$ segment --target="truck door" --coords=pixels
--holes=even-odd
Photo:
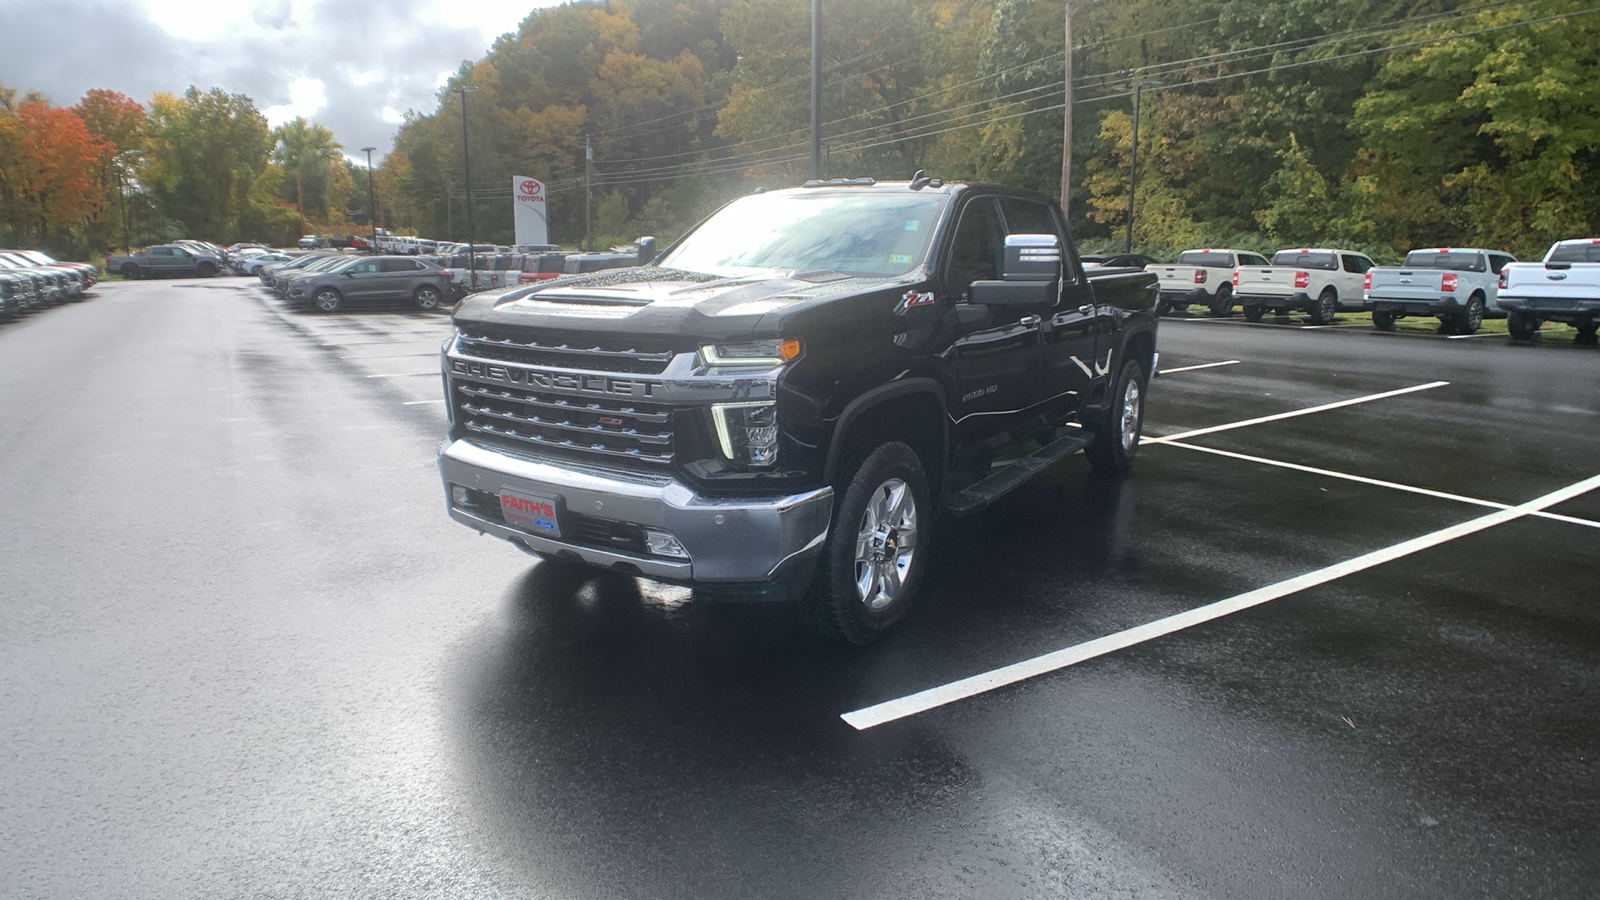
[[[1003,198],[1002,203],[1008,234],[1054,234],[1062,247],[1063,283],[1059,301],[1041,323],[1038,339],[1040,346],[1040,370],[1037,402],[1042,402],[1041,411],[1053,421],[1076,411],[1088,394],[1094,379],[1104,375],[1107,361],[1097,356],[1097,342],[1109,347],[1109,342],[1098,336],[1097,319],[1100,312],[1095,308],[1092,290],[1079,273],[1081,268],[1071,259],[1071,244],[1055,212],[1048,204],[1019,198]]]
[[[968,303],[969,286],[975,281],[999,279],[1004,256],[1005,224],[994,196],[979,196],[968,200],[960,211],[945,252],[941,270],[944,293],[956,301],[951,313],[957,334],[951,349],[952,381],[956,387],[949,401],[958,458],[981,454],[984,442],[1019,426],[1040,398],[1038,390],[1039,333],[1044,312],[1004,307],[983,307]]]

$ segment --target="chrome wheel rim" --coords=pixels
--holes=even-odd
[[[915,497],[907,483],[896,478],[887,480],[875,490],[863,513],[856,541],[855,576],[858,598],[871,613],[880,613],[896,604],[905,594],[907,578],[917,549],[917,513]]]
[[[338,302],[337,296],[330,291],[323,291],[317,295],[317,304],[319,308],[325,311],[331,311],[336,308]]]
[[[1125,389],[1122,404],[1120,431],[1121,443],[1124,451],[1131,451],[1138,441],[1140,417],[1142,405],[1142,393],[1139,383],[1136,379],[1130,379]]]
[[[439,297],[437,293],[428,289],[424,289],[418,293],[418,303],[421,308],[426,309],[432,309],[438,305]]]
[[[1467,312],[1467,323],[1470,329],[1475,330],[1481,325],[1483,313],[1482,305],[1476,301],[1470,301]]]

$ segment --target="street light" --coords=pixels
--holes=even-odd
[[[476,269],[475,239],[470,172],[470,157],[468,149],[466,106],[466,94],[478,91],[475,86],[461,85],[451,89],[461,97],[462,140],[466,194],[468,227],[469,291],[477,287]]]
[[[1140,109],[1140,90],[1147,86],[1160,86],[1162,82],[1153,79],[1133,80],[1131,71],[1123,71],[1124,80],[1115,83],[1114,88],[1124,90],[1131,89],[1133,94],[1131,146],[1130,151],[1130,176],[1125,253],[1131,253],[1134,218],[1135,194],[1137,174],[1138,128]]]
[[[373,147],[365,147],[361,150],[366,153],[369,179],[369,216],[371,228],[371,243],[370,248],[374,253],[377,249],[376,230],[376,217],[375,194],[373,183],[372,154],[377,148]]]

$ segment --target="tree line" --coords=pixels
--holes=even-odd
[[[827,175],[906,179],[918,168],[943,179],[995,181],[1059,196],[1063,114],[1073,116],[1072,224],[1085,247],[1120,246],[1126,222],[1133,133],[1131,85],[1141,91],[1133,244],[1158,256],[1206,244],[1265,250],[1292,244],[1339,244],[1387,259],[1418,245],[1487,245],[1534,257],[1556,238],[1600,233],[1599,11],[1578,0],[1116,0],[1073,0],[1073,105],[1064,111],[1064,5],[1023,0],[823,0],[823,111]],[[464,240],[468,186],[462,151],[463,116],[470,146],[473,211],[479,240],[511,241],[510,177],[525,174],[546,181],[552,239],[607,244],[649,233],[670,240],[726,200],[756,187],[793,184],[809,176],[809,0],[609,0],[536,10],[478,59],[464,62],[426,110],[408,112],[378,172],[380,220],[399,230]],[[127,200],[144,236],[175,227],[211,239],[265,238],[369,215],[353,169],[324,128],[302,121],[270,130],[247,98],[215,91],[156,96],[147,107],[98,91],[67,111],[0,89],[0,229],[104,244],[117,238],[113,204]]]

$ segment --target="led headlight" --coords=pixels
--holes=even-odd
[[[770,466],[776,462],[778,435],[775,402],[753,402],[714,404],[711,409],[721,451],[725,458],[734,463],[756,466]]]
[[[699,367],[732,367],[771,368],[781,366],[798,356],[801,350],[801,342],[793,339],[787,340],[773,339],[722,343],[704,345],[699,349]]]

